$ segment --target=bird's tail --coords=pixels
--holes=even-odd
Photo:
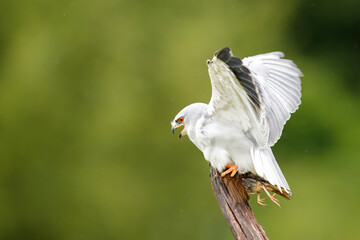
[[[277,186],[282,193],[282,189],[283,190],[291,195],[291,191],[289,186],[278,164],[277,163],[275,158],[270,147],[268,146],[262,148],[254,148],[251,150],[251,154],[253,161],[255,170],[258,175],[268,181],[273,185]]]

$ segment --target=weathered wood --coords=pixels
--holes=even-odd
[[[258,224],[249,204],[249,196],[245,190],[244,186],[242,184],[242,178],[238,173],[235,177],[230,177],[229,174],[222,178],[217,170],[210,166],[210,176],[213,190],[221,210],[227,221],[236,240],[251,240],[249,239],[263,240],[268,239],[262,227]]]

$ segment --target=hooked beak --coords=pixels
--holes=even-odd
[[[176,130],[177,128],[176,127],[172,126],[171,131],[174,135],[175,128]],[[181,131],[180,135],[179,133],[179,137],[180,139],[183,135],[183,131],[185,130]]]

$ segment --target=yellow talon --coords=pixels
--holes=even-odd
[[[231,173],[231,175],[229,176],[233,177],[235,176],[238,170],[237,166],[235,164],[229,165],[231,164],[227,164],[226,167],[229,168],[220,175],[223,177],[227,175],[227,174]]]

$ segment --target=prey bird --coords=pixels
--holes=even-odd
[[[264,179],[277,188],[282,194],[283,190],[287,195],[291,196],[291,190],[272,152],[271,148],[279,139],[286,121],[290,118],[290,114],[296,111],[301,102],[301,82],[300,77],[304,75],[291,60],[283,59],[284,55],[282,52],[271,52],[241,59],[232,55],[231,48],[225,47],[215,53],[213,60],[206,60],[212,87],[212,95],[209,104],[201,103],[194,103],[186,107],[179,112],[171,123],[173,133],[176,128],[184,127],[179,136],[187,135],[190,139],[203,153],[206,160],[224,176],[228,174],[235,176],[238,172],[241,174],[250,172]],[[257,202],[263,206],[264,199],[260,199],[260,191],[264,190],[273,202],[279,205],[275,195],[270,195],[264,185],[259,185]]]

